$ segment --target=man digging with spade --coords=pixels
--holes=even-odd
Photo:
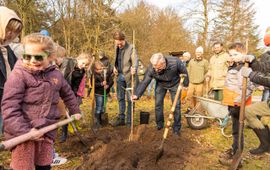
[[[133,100],[138,100],[143,94],[153,77],[157,83],[155,91],[156,94],[155,99],[155,108],[156,118],[157,130],[161,130],[164,126],[164,113],[163,115],[164,98],[168,89],[171,95],[171,99],[173,102],[178,86],[179,86],[180,74],[186,74],[187,76],[187,71],[185,67],[181,61],[177,58],[173,57],[164,57],[162,53],[157,53],[152,56],[150,60],[151,64],[148,67],[144,77],[143,81],[139,83],[135,93],[132,97]],[[180,107],[180,98],[177,102],[176,107],[174,113],[174,117],[173,132],[176,136],[180,135],[181,124]],[[188,75],[183,82],[184,86],[187,87],[189,82]]]

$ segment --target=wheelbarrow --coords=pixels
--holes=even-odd
[[[195,107],[191,110],[188,110],[185,115],[188,124],[190,128],[197,130],[203,129],[207,127],[208,125],[208,121],[209,119],[216,120],[219,122],[219,127],[220,125],[222,135],[226,137],[230,137],[233,135],[226,134],[225,131],[226,127],[228,127],[228,125],[230,118],[228,110],[228,106],[224,105],[219,101],[203,97],[194,96],[198,102],[197,103]],[[204,111],[199,111],[200,106],[203,110]]]

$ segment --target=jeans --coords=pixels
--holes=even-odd
[[[156,122],[157,126],[158,127],[162,128],[164,125],[164,116],[163,112],[164,108],[163,109],[164,104],[164,100],[167,90],[169,90],[171,96],[172,103],[175,97],[178,86],[178,84],[177,84],[171,88],[170,89],[166,89],[161,86],[157,84],[156,88],[155,105]],[[174,118],[173,131],[175,132],[179,132],[181,128],[181,121],[180,102],[180,96],[182,95],[179,95],[179,97],[177,101],[174,113]]]
[[[117,83],[117,96],[119,108],[119,118],[123,120],[125,120],[126,101],[126,95],[128,100],[127,115],[127,124],[130,124],[131,122],[131,106],[132,104],[130,98],[131,91],[126,92],[125,88],[130,88],[130,84],[127,84],[126,82],[123,74],[118,74]]]
[[[154,95],[155,97],[155,92],[156,80],[154,79],[153,78],[147,88],[148,95],[150,98],[152,89],[154,89]]]
[[[96,105],[96,109],[95,114],[101,114],[104,110],[104,96],[102,95],[95,94]]]
[[[232,146],[233,154],[235,154],[238,148],[239,134],[239,121],[240,107],[238,106],[229,106],[228,109],[230,114],[232,118],[232,130],[233,142]],[[243,145],[244,137],[243,134],[241,140],[241,146],[243,150]]]
[[[269,97],[270,91],[269,93],[270,90],[268,89],[264,89],[266,90],[263,90],[262,98],[261,101],[266,101]]]

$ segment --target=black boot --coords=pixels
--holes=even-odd
[[[66,141],[68,134],[68,125],[64,125],[63,127],[62,125],[62,135],[60,139],[60,143],[62,143]]]
[[[270,132],[268,126],[264,126],[266,127],[263,129],[253,129],[255,133],[259,139],[260,140],[260,144],[258,148],[256,149],[254,149],[250,150],[250,153],[253,154],[261,154],[265,152],[269,152],[270,150]]]
[[[103,126],[107,126],[108,124],[108,113],[101,113],[101,125]]]
[[[96,120],[96,127],[99,128],[101,127],[101,114],[95,114]]]
[[[118,117],[117,119],[113,124],[114,127],[119,126],[124,126],[125,124],[125,120]]]

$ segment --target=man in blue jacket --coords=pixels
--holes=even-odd
[[[156,92],[155,100],[155,104],[156,122],[158,131],[164,127],[164,113],[163,115],[164,98],[168,89],[170,93],[173,102],[179,83],[180,78],[180,74],[187,74],[186,68],[183,64],[178,58],[169,56],[170,57],[164,57],[162,53],[156,53],[151,57],[150,61],[151,63],[147,69],[143,80],[138,86],[135,95],[131,97],[134,101],[141,97],[153,78],[156,80],[156,85],[155,94]],[[180,99],[179,97],[175,110],[174,115],[174,119],[173,130],[174,134],[179,135],[181,127],[180,104]],[[184,86],[187,87],[189,82],[188,75],[184,81]]]

